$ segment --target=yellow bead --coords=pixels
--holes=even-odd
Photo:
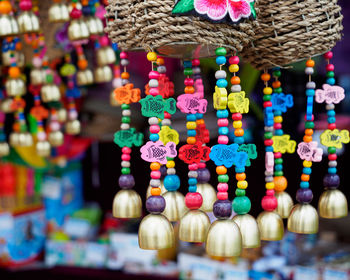
[[[274,182],[267,182],[265,185],[266,189],[274,189]]]
[[[304,160],[303,162],[303,166],[306,167],[311,167],[312,166],[312,162],[310,161]]]
[[[242,127],[242,121],[235,121],[233,122],[233,126],[236,130],[237,129]]]
[[[282,123],[283,121],[283,117],[281,116],[275,116],[274,118],[274,122],[277,123]]]
[[[237,187],[240,189],[246,189],[248,186],[248,182],[244,180],[245,181],[238,181],[237,183]]]
[[[268,95],[272,94],[273,91],[271,87],[266,87],[263,89],[263,93]]]
[[[239,70],[239,66],[237,64],[233,64],[229,66],[229,71],[232,73],[238,72]]]
[[[147,56],[148,61],[156,61],[157,59],[157,54],[154,52],[149,52],[148,51]]]
[[[166,164],[166,167],[169,168],[174,168],[175,167],[175,163],[172,159],[170,162],[169,160]]]
[[[186,124],[186,128],[189,130],[195,130],[196,128],[196,122],[187,122]]]

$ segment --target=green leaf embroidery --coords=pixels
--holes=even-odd
[[[255,2],[253,1],[254,2],[250,2],[251,13],[254,19],[256,19],[256,11],[254,6]]]
[[[179,0],[177,4],[175,6],[172,11],[173,14],[180,14],[187,13],[194,9],[194,0]]]

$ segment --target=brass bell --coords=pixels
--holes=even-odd
[[[77,73],[77,85],[80,86],[85,86],[93,84],[94,80],[93,78],[93,74],[91,70],[89,69],[85,69],[87,70],[79,70]]]
[[[0,157],[3,157],[9,155],[10,151],[10,148],[7,142],[0,142]]]
[[[165,193],[168,191],[165,189],[163,181],[161,181],[161,186],[160,184],[161,192],[162,197],[164,194]],[[152,187],[149,185],[146,192],[146,200],[150,195],[151,197],[151,191]]]
[[[1,15],[0,16],[0,35],[1,37],[5,37],[17,35],[19,34],[19,29],[18,24],[14,16],[10,15],[3,14]]]
[[[150,250],[156,250],[169,248],[174,247],[175,243],[175,239],[174,232],[173,228],[171,224],[163,215],[159,214],[149,214],[143,219],[139,227],[138,236],[139,245],[141,249]]]
[[[269,211],[265,211],[260,214],[259,215],[257,219],[258,227],[260,232],[260,236],[261,240],[272,241],[278,241],[282,239],[284,234],[284,227],[282,219],[277,213]]]
[[[260,246],[260,234],[257,222],[256,222],[255,218],[248,214],[243,214],[245,215],[237,215],[233,217],[233,221],[236,223],[240,230],[242,237],[242,247],[245,248],[255,248]]]
[[[136,191],[129,189],[127,190],[120,190],[115,196],[113,202],[113,216],[116,218],[137,218],[141,217],[142,213],[142,203],[141,199],[139,195]]]
[[[13,102],[12,98],[6,98],[2,100],[0,104],[0,110],[5,113],[11,113],[15,110],[13,110],[11,105]]]
[[[181,218],[179,228],[179,239],[186,242],[192,242],[201,243],[206,241],[207,235],[210,225],[210,221],[208,217],[205,213],[200,210],[190,210]]]
[[[208,233],[206,241],[206,251],[208,255],[218,257],[229,257],[238,256],[241,254],[242,246],[242,237],[238,226],[233,220],[229,219],[224,219],[220,220],[216,220],[211,226]]]
[[[14,51],[13,53],[15,61],[16,61],[17,66],[21,68],[24,66],[25,62],[25,57],[23,53],[18,51]],[[11,52],[3,52],[2,55],[2,64],[5,66],[11,66]]]
[[[6,81],[5,86],[7,94],[7,95],[11,97],[20,96],[24,95],[26,92],[26,88],[25,83],[22,79],[18,78],[11,78]]]
[[[81,125],[79,120],[71,120],[66,123],[66,133],[69,135],[76,135],[80,133],[81,129]]]
[[[58,122],[63,123],[67,121],[67,110],[64,108],[59,108],[57,112]]]
[[[97,50],[97,55],[96,53],[97,58],[97,62],[98,66],[103,66],[111,64],[114,64],[116,60],[116,56],[114,50],[109,46],[105,46],[107,47],[102,47]]]
[[[35,85],[40,85],[45,83],[46,81],[46,74],[45,70],[44,70],[40,68],[34,68],[36,69],[32,69],[30,73],[30,80],[31,84],[37,86]]]
[[[68,37],[70,41],[76,41],[88,39],[90,35],[89,32],[88,27],[84,20],[80,19],[73,19],[70,23],[68,29]]]
[[[42,101],[46,103],[48,102],[52,102],[59,101],[61,98],[61,94],[58,86],[54,84],[45,84],[41,89],[41,95]]]
[[[163,196],[166,202],[166,206],[165,209],[162,214],[171,222],[178,221],[182,218],[187,211],[187,208],[185,204],[184,197],[180,192],[176,191],[170,191],[172,192],[167,192],[163,194]]]
[[[328,189],[321,195],[318,206],[320,217],[325,218],[332,219],[346,217],[348,214],[348,205],[347,200],[345,196],[342,192],[337,189]]]
[[[104,32],[103,22],[102,22],[100,18],[96,17],[89,16],[86,20],[85,20],[89,30],[90,35],[96,35],[103,34]]]
[[[36,151],[38,155],[42,157],[46,157],[50,156],[51,152],[51,146],[49,142],[47,141],[38,141],[36,144]]]
[[[64,141],[64,137],[63,133],[59,130],[57,131],[51,131],[48,135],[48,140],[52,147],[57,147],[62,145]]]
[[[315,208],[309,204],[296,204],[292,209],[289,217],[288,220],[287,226],[289,231],[302,234],[312,234],[317,233],[318,229],[318,216],[317,212]]]
[[[197,192],[201,194],[203,198],[203,202],[201,207],[199,209],[205,212],[212,212],[213,210],[213,206],[217,198],[217,195],[215,190],[212,185],[211,185],[208,183],[198,183],[197,186]]]
[[[275,211],[282,217],[280,218],[288,218],[289,216],[294,203],[290,195],[286,192],[282,191],[283,192],[275,192],[275,196],[277,200],[278,204],[278,205]]]
[[[12,132],[10,135],[10,139],[9,141],[11,146],[16,147],[29,147],[33,145],[33,140],[32,135],[28,132]]]
[[[19,28],[20,33],[36,33],[40,32],[40,26],[38,17],[31,11],[24,11],[18,16],[17,20]]]
[[[69,13],[67,5],[60,3],[55,3],[49,8],[48,15],[49,22],[54,23],[59,23],[68,22],[70,19]]]
[[[113,78],[113,76],[111,68],[107,65],[105,66],[100,66],[95,69],[94,74],[94,79],[96,83],[103,83],[110,82]]]

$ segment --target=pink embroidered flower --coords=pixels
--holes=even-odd
[[[251,14],[250,4],[248,4],[254,0],[194,0],[194,7],[197,13],[207,15],[211,19],[215,21],[223,19],[228,13],[232,21],[235,22],[239,21],[242,18],[248,18]]]

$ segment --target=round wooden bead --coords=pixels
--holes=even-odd
[[[201,194],[197,192],[195,193],[193,193],[189,192],[188,194],[187,192],[185,199],[185,203],[187,207],[187,208],[192,209],[199,209],[201,207],[203,200]]]
[[[283,176],[277,176],[275,177],[274,178],[274,188],[277,192],[281,192],[285,190],[287,187],[287,179]]]
[[[152,62],[157,60],[157,54],[154,52],[149,52],[147,55],[147,60]]]

